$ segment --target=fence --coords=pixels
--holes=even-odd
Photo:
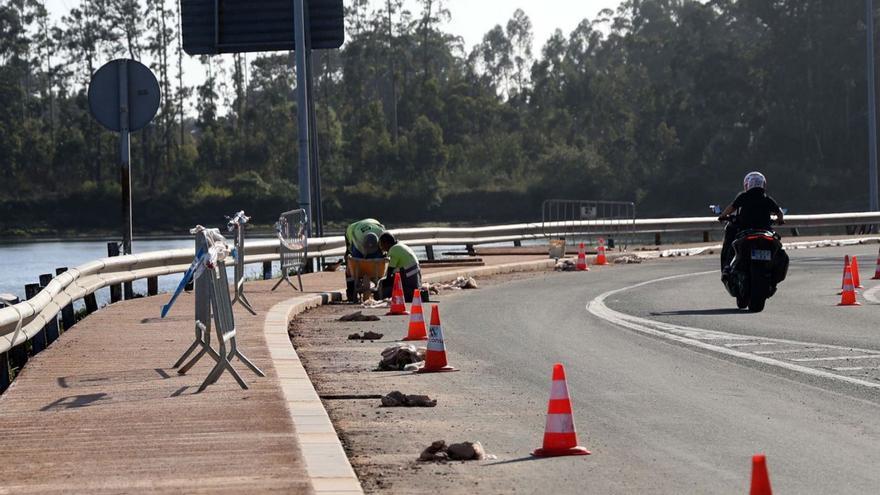
[[[635,231],[636,210],[633,202],[581,200],[545,200],[542,205],[542,227],[544,236],[550,239],[554,238],[569,241],[582,241],[589,244],[596,237],[603,236],[611,239],[611,248],[616,240],[626,246],[632,241]]]
[[[52,333],[60,312],[65,311],[68,319],[74,301],[84,299],[88,313],[97,310],[94,293],[100,289],[141,279],[148,279],[185,272],[194,257],[194,249],[186,248],[104,258],[58,273],[54,278],[50,276],[28,300],[0,309],[0,390],[5,389],[4,372],[10,352],[19,356],[18,362],[27,361],[21,355],[27,342],[32,340],[35,346],[47,345],[46,332]],[[579,220],[579,221],[530,223],[469,228],[418,228],[393,230],[397,238],[413,246],[462,245],[473,245],[547,238],[547,233],[572,228],[588,230],[601,227],[602,220]],[[669,232],[702,232],[720,229],[717,219],[711,217],[636,219],[632,228],[634,234],[657,234]],[[792,215],[786,217],[786,225],[791,228],[802,228],[880,224],[880,212],[863,212],[814,215]],[[249,264],[280,260],[280,245],[277,239],[249,242],[244,263]],[[341,256],[345,250],[343,236],[307,239],[308,258]],[[63,328],[69,328],[66,320]]]

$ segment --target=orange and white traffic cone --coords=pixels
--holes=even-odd
[[[839,295],[843,294],[843,290],[845,285],[847,269],[850,268],[851,264],[849,255],[845,255],[844,263],[844,267],[842,277],[841,288],[840,292],[836,293]]]
[[[846,265],[845,269],[843,287],[841,301],[838,306],[857,306],[861,304],[856,299],[856,295],[852,277],[852,273],[850,265]]]
[[[576,271],[589,271],[589,267],[587,265],[585,253],[585,247],[584,243],[580,243],[579,246],[578,257],[576,267]]]
[[[422,340],[427,340],[427,332],[425,324],[421,300],[421,291],[418,289],[414,289],[413,300],[410,310],[411,316],[408,327],[408,335],[401,340],[407,341]]]
[[[851,268],[854,288],[859,289],[863,288],[860,282],[860,278],[857,257],[853,256],[851,264]]]
[[[444,372],[458,371],[459,370],[448,365],[447,361],[442,329],[440,322],[439,311],[437,305],[433,305],[432,308],[430,324],[428,332],[428,338],[426,355],[424,365],[415,372],[417,373]]]
[[[595,265],[606,265],[607,263],[605,247],[605,242],[604,238],[600,238],[598,243],[597,254]]]
[[[551,394],[549,399],[545,430],[542,448],[535,450],[531,455],[541,457],[580,455],[587,455],[591,453],[584,447],[578,445],[577,436],[573,420],[571,402],[568,392],[564,368],[562,364],[556,363],[553,368]]]
[[[752,465],[753,463],[750,491],[750,495],[772,495],[772,491],[768,471],[766,465],[766,457],[762,454],[755,454],[752,459]]]
[[[878,250],[878,256],[874,275],[871,279],[876,280],[880,279],[880,250]]]
[[[409,313],[406,309],[405,300],[400,276],[400,272],[396,272],[395,274],[392,292],[390,310],[386,315],[408,315]]]

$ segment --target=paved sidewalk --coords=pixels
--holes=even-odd
[[[166,320],[158,319],[160,306],[168,300],[168,294],[109,305],[80,322],[45,351],[30,360],[24,370],[0,401],[0,494],[79,492],[84,493],[156,492],[315,493],[301,450],[298,436],[263,331],[269,308],[303,294],[286,287],[271,293],[275,280],[247,283],[245,292],[258,313],[255,317],[235,306],[239,343],[244,353],[266,373],[266,378],[257,378],[242,363],[233,363],[252,388],[242,391],[228,374],[201,394],[194,393],[214,362],[204,357],[185,377],[170,367],[193,340],[193,294],[182,294]],[[343,286],[343,272],[310,274],[303,278],[308,294],[338,289]],[[494,256],[484,260],[491,265],[547,259],[546,255]],[[439,266],[425,271],[432,273],[450,270]]]

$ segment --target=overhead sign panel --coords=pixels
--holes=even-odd
[[[202,55],[262,51],[294,50],[294,35],[293,0],[183,0],[181,8],[184,50],[191,55]],[[306,4],[309,15],[306,21],[310,35],[307,39],[311,49],[338,49],[344,41],[344,9],[342,0],[306,0]]]

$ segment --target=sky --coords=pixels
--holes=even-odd
[[[533,52],[536,57],[540,56],[542,45],[558,27],[567,35],[584,18],[595,19],[599,11],[606,8],[616,9],[622,0],[542,0],[538,2],[527,2],[520,0],[445,0],[445,4],[451,15],[451,21],[444,26],[444,31],[463,37],[467,51],[482,40],[483,35],[497,24],[504,26],[517,8],[522,8],[531,20],[533,27],[534,43]],[[204,72],[194,57],[185,63],[184,69],[186,84],[193,85],[200,84],[204,79]],[[79,0],[46,0],[47,7],[54,18],[58,20],[72,8],[80,4]],[[414,16],[418,16],[419,8],[416,0],[405,0],[405,5]],[[384,0],[371,0],[373,7],[378,8],[384,4]]]

